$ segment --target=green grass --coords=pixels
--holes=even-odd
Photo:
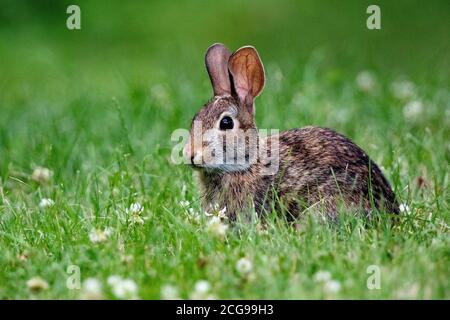
[[[181,299],[192,297],[196,281],[207,280],[212,285],[208,294],[218,298],[347,298],[425,298],[450,299],[450,213],[450,170],[449,13],[447,1],[437,1],[425,8],[417,3],[382,2],[382,31],[370,31],[365,28],[367,2],[332,3],[255,1],[241,6],[237,0],[208,7],[201,1],[170,3],[101,4],[81,1],[82,31],[65,30],[65,6],[45,1],[39,6],[32,1],[18,4],[12,1],[5,4],[0,26],[0,207],[0,298],[81,298],[83,291],[67,289],[68,265],[78,265],[81,271],[81,282],[92,277],[103,283],[104,298],[114,298],[106,279],[113,274],[136,281],[139,298],[160,299],[162,286],[175,286]],[[195,212],[200,212],[197,189],[190,168],[170,164],[172,130],[187,128],[194,113],[212,94],[203,63],[204,50],[218,40],[235,49],[248,43],[256,46],[265,64],[267,77],[266,89],[256,102],[258,127],[285,129],[310,125],[329,127],[349,136],[381,166],[401,202],[410,208],[394,227],[385,219],[367,226],[363,220],[344,216],[338,225],[322,222],[312,215],[292,226],[281,218],[270,217],[262,229],[260,223],[229,227],[224,238],[213,235],[206,216],[197,221],[179,202],[188,201]],[[328,271],[341,287],[335,294],[314,279],[318,271]],[[381,290],[367,289],[368,266],[377,264],[381,272]],[[127,210],[134,201],[144,205],[145,224],[134,223]],[[369,70],[376,84],[367,92],[360,89],[355,79],[363,70]],[[54,174],[48,183],[37,183],[30,178],[38,166],[49,168]],[[398,98],[392,87],[407,80],[415,84],[409,97]],[[94,228],[113,230],[102,243],[93,243],[88,236]],[[31,292],[26,282],[35,276],[45,279],[49,289]],[[236,262],[244,257],[253,262],[250,274],[238,273]],[[39,204],[42,198],[54,199],[55,205],[40,209]]]

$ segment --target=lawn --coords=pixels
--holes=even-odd
[[[66,9],[70,1],[5,1],[0,12],[0,299],[160,298],[371,299],[450,299],[450,78],[450,7],[448,1],[434,1],[426,5],[416,1],[378,1],[382,15],[381,31],[366,29],[368,1],[331,2],[321,1],[228,1],[224,4],[195,1],[165,2],[77,1],[82,13],[81,30],[66,29]],[[399,221],[393,225],[386,216],[371,222],[343,215],[338,225],[322,221],[318,215],[306,214],[302,220],[290,225],[275,213],[265,221],[229,226],[203,214],[191,168],[171,163],[170,154],[175,143],[170,136],[175,129],[188,128],[194,114],[213,94],[203,62],[206,47],[220,41],[233,50],[247,44],[255,45],[264,63],[267,81],[265,89],[255,102],[258,128],[286,129],[311,125],[329,127],[350,137],[379,164],[403,205]]]

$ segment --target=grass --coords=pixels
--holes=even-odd
[[[65,4],[7,3],[0,26],[2,68],[0,82],[0,299],[82,298],[83,290],[68,290],[66,283],[70,264],[81,269],[81,282],[94,277],[102,283],[104,298],[116,298],[106,280],[113,274],[136,281],[139,298],[160,299],[163,286],[173,285],[181,298],[191,298],[198,280],[206,280],[212,285],[208,294],[217,298],[346,298],[419,298],[450,299],[449,182],[450,163],[449,46],[448,2],[439,1],[428,7],[382,2],[382,31],[370,31],[365,28],[365,3],[329,4],[260,1],[240,6],[237,1],[207,7],[201,2],[180,2],[177,6],[164,2],[103,5],[80,1],[83,16],[82,31],[68,31],[65,27]],[[267,81],[264,93],[256,100],[258,127],[286,129],[308,125],[328,126],[352,138],[379,164],[393,186],[401,203],[408,207],[395,227],[384,219],[365,227],[365,221],[343,215],[339,224],[324,223],[312,215],[293,226],[276,217],[270,217],[264,230],[259,223],[229,227],[224,238],[214,234],[206,216],[194,220],[192,212],[200,212],[196,187],[190,168],[170,164],[172,130],[187,127],[196,111],[212,94],[202,60],[206,47],[219,40],[234,49],[248,43],[256,45],[266,67]],[[381,290],[367,289],[368,266],[380,267]],[[47,167],[54,173],[48,182],[35,182],[31,176],[37,167]],[[135,202],[142,204],[145,223],[135,223],[128,209]],[[47,281],[49,289],[32,292],[26,282],[37,276]],[[314,279],[325,270],[340,284],[339,290]],[[93,243],[90,238],[93,229],[112,230],[103,242]],[[252,271],[242,275],[235,266],[242,257],[252,262]],[[39,205],[43,198],[53,199],[55,205],[41,209]],[[369,70],[369,89],[364,88],[364,71]],[[189,200],[191,212],[180,203]]]

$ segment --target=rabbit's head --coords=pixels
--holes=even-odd
[[[255,122],[255,112],[254,99],[262,92],[265,77],[263,65],[255,48],[249,46],[243,47],[231,54],[223,44],[215,44],[207,50],[205,58],[206,67],[212,84],[214,96],[193,118],[189,141],[185,146],[183,152],[187,162],[196,168],[216,171],[229,172],[246,170],[255,161],[257,152],[258,138]]]

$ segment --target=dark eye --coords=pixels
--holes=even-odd
[[[226,116],[222,118],[220,122],[220,130],[224,130],[233,129],[234,124],[232,118],[228,116]]]

